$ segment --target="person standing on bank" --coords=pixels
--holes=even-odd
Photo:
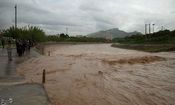
[[[12,61],[12,45],[10,44],[12,44],[11,40],[9,40],[7,45],[7,49],[8,59],[10,61]]]
[[[3,48],[4,50],[5,43],[4,39],[2,37],[1,42]]]

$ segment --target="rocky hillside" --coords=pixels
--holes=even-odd
[[[89,37],[93,37],[106,38],[110,39],[113,38],[111,39],[116,38],[122,38],[126,36],[129,36],[137,34],[141,34],[141,33],[136,31],[132,32],[129,33],[118,29],[119,28],[112,28],[114,29],[110,29],[105,31],[101,31],[93,33],[86,35]]]

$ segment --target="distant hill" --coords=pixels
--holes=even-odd
[[[101,31],[93,33],[86,35],[89,37],[93,37],[97,38],[95,37],[100,38],[106,38],[111,39],[112,36],[112,39],[115,38],[122,38],[128,36],[134,35],[137,34],[141,34],[141,33],[136,31],[128,33],[124,31],[120,30],[117,28],[112,28],[114,29],[110,29],[105,31]]]

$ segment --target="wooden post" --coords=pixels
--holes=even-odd
[[[48,56],[50,56],[50,51],[48,51]]]
[[[42,78],[42,82],[44,85],[45,82],[46,77],[45,79],[45,77],[46,73],[44,68]]]

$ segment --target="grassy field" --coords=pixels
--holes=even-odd
[[[149,52],[158,52],[171,51],[175,51],[175,45],[173,44],[115,44],[115,43],[110,46],[115,47],[127,49],[130,49],[142,51]]]

